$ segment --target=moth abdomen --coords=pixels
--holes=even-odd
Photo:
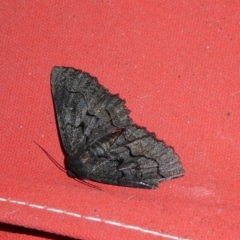
[[[120,130],[118,130],[114,132],[103,137],[97,141],[92,144],[89,149],[95,156],[105,156],[106,154],[109,150],[113,144],[118,138],[122,131]]]

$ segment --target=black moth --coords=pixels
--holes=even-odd
[[[120,99],[118,95],[111,95],[109,91],[99,84],[97,78],[90,76],[90,74],[72,68],[62,67],[54,67],[52,71],[51,80],[53,96],[59,129],[62,141],[66,154],[66,163],[68,175],[80,179],[88,179],[100,182],[117,185],[150,189],[158,187],[159,183],[170,179],[184,175],[184,171],[177,155],[171,147],[166,147],[163,141],[157,140],[154,134],[150,133],[144,128],[138,126],[133,123],[129,116],[129,112],[124,105],[124,101]]]

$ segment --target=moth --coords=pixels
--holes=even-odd
[[[69,67],[54,67],[51,74],[51,85],[57,120],[62,142],[66,155],[66,166],[68,175],[81,180],[87,179],[108,184],[150,189],[157,188],[161,182],[184,175],[184,171],[178,156],[171,147],[167,147],[163,141],[157,140],[154,134],[147,131],[145,128],[135,125],[129,116],[129,111],[125,106],[125,101],[121,99],[118,95],[113,95],[99,83],[96,77],[93,77],[88,73]]]

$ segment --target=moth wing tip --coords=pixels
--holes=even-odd
[[[62,67],[58,66],[54,66],[52,69],[51,74],[51,82],[53,86],[56,82],[58,78],[62,71]]]

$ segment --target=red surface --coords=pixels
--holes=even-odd
[[[0,238],[5,239],[9,236],[22,239],[37,238],[37,234],[33,235],[15,234],[9,230],[12,225],[83,239],[179,239],[183,237],[190,239],[240,239],[240,193],[239,189],[240,175],[239,159],[240,153],[240,69],[240,4],[239,0],[223,1],[141,1],[0,1],[1,86],[0,90],[1,114],[0,127],[1,131],[0,214],[0,222],[12,224],[1,228]],[[127,107],[132,110],[131,115],[135,122],[155,132],[160,139],[164,139],[168,145],[172,145],[180,156],[186,172],[185,177],[164,183],[156,190],[146,190],[126,188],[94,183],[101,191],[83,185],[69,178],[52,163],[33,141],[39,142],[61,165],[64,159],[57,130],[50,88],[50,72],[54,65],[70,66],[84,70],[99,78],[100,82],[113,93],[120,93],[121,97],[127,100]]]

